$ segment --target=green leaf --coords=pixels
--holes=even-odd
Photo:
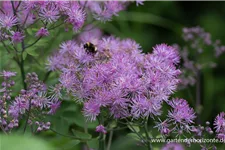
[[[79,144],[81,142],[78,140],[70,140],[70,141],[66,143],[63,147],[63,149],[66,149],[64,150],[69,149],[70,149]]]
[[[109,126],[110,129],[115,128],[117,126],[117,122],[115,120],[111,122]]]
[[[10,53],[8,54],[9,58],[13,58],[14,57],[14,53]]]
[[[37,138],[25,136],[13,135],[0,135],[0,146],[2,150],[34,150],[53,150],[48,143],[43,140]]]
[[[73,120],[75,124],[81,127],[83,127],[85,123],[85,119],[83,115],[80,113],[76,113],[75,116],[76,119]],[[89,122],[88,125],[88,129],[95,129],[98,124],[98,122],[96,121],[92,121],[94,122]]]
[[[136,132],[140,132],[140,128],[138,126],[128,125],[128,127],[131,131]]]
[[[30,48],[26,50],[27,53],[32,56],[38,56],[39,54],[35,51],[36,47],[32,47],[34,48]]]
[[[27,56],[27,52],[25,52],[27,51],[23,52],[22,56],[23,58],[23,60],[25,60]]]
[[[36,44],[36,46],[46,46],[46,45],[49,41],[49,39],[43,39],[39,40]]]
[[[94,149],[98,149],[99,147],[99,142],[98,138],[94,138],[90,140],[87,142],[87,143],[90,148]]]
[[[27,28],[27,32],[29,35],[33,35],[32,29],[31,28]]]
[[[140,139],[138,135],[134,133],[128,133],[127,136],[139,141]]]
[[[93,136],[87,133],[79,132],[81,131],[72,130],[73,133],[75,137],[79,138],[83,140],[90,140],[92,137]]]

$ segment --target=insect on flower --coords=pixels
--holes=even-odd
[[[97,51],[97,47],[93,44],[89,42],[88,42],[83,45],[85,46],[83,46],[87,53],[91,54],[95,54]]]

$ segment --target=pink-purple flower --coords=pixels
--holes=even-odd
[[[37,37],[44,36],[48,36],[49,34],[48,30],[46,28],[42,27],[37,31],[36,35]]]
[[[96,128],[96,132],[97,132],[101,133],[106,134],[107,132],[104,126],[102,125],[98,125]]]
[[[153,54],[146,54],[142,53],[141,46],[133,40],[129,39],[121,40],[114,37],[105,37],[101,39],[95,38],[95,45],[98,49],[96,54],[92,55],[86,52],[82,45],[82,41],[68,41],[61,44],[60,47],[59,53],[50,58],[50,63],[49,67],[54,70],[57,69],[61,71],[60,81],[63,87],[66,88],[67,92],[71,93],[76,97],[80,99],[84,104],[83,112],[85,117],[89,120],[95,120],[101,112],[101,108],[108,108],[111,115],[115,118],[125,118],[130,116],[134,118],[146,117],[154,115],[159,115],[161,112],[162,103],[169,100],[170,95],[176,90],[176,87],[179,82],[178,76],[181,72],[176,67],[176,65],[179,61],[179,55],[175,49],[165,44],[157,45],[153,50]]]
[[[14,43],[18,43],[22,42],[25,37],[23,33],[18,31],[17,31],[13,33],[11,37],[12,42]]]
[[[225,113],[223,112],[220,113],[220,115],[219,113],[215,119],[214,124],[214,128],[216,129],[217,137],[217,138],[225,140]]]
[[[0,28],[7,28],[5,29],[9,30],[14,26],[18,24],[18,20],[16,16],[6,15],[0,14]]]
[[[191,124],[193,123],[195,118],[196,118],[195,112],[194,112],[193,108],[190,107],[187,101],[183,99],[178,99],[179,98],[175,99],[171,100],[173,101],[168,102],[169,104],[172,108],[171,112],[170,110],[168,114],[169,119],[170,119],[176,123],[179,123],[185,125]]]

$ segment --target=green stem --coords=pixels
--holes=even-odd
[[[5,133],[4,134],[8,135],[3,126],[1,124],[0,126],[1,130]]]
[[[26,120],[24,129],[23,134],[25,134],[28,123],[30,115],[31,107],[31,99],[29,99],[29,105],[28,112]]]
[[[50,130],[55,133],[61,136],[70,138],[79,140],[86,141],[91,140],[89,139],[84,139],[78,138],[74,136],[69,135],[65,135],[56,131],[51,128],[48,130]]]
[[[113,133],[113,131],[110,131],[109,140],[108,141],[107,150],[110,150],[112,141]]]
[[[85,119],[84,124],[84,131],[87,135],[88,133],[88,125]],[[85,141],[84,143],[86,144],[84,145],[86,149],[90,150],[88,149],[90,149],[88,143]]]
[[[24,66],[23,53],[25,49],[24,40],[22,42],[22,52],[21,57],[20,68],[22,80],[23,85],[25,90],[27,89],[27,86],[25,82],[25,73]]]
[[[133,128],[132,124],[129,123],[129,120],[126,119],[126,120],[128,124],[134,133],[135,131],[135,135],[136,133],[137,135],[140,139],[140,140],[146,144],[146,141],[143,136],[136,131],[135,128]]]
[[[197,76],[196,87],[196,102],[195,106],[197,111],[197,116],[198,114],[197,119],[197,123],[200,124],[201,122],[200,118],[201,108],[201,72],[198,68],[197,72]]]
[[[100,131],[99,136],[99,150],[105,150],[105,140],[104,133],[101,133]],[[104,125],[104,120],[102,116],[99,116],[98,121],[99,121],[99,125]]]
[[[46,82],[49,76],[52,72],[53,71],[48,71],[45,75],[44,79],[43,80],[44,84]]]
[[[144,128],[147,139],[146,143],[148,150],[152,150],[152,146],[150,141],[151,139],[148,133],[148,117],[145,122]]]
[[[105,145],[104,134],[102,133],[100,133],[99,142],[99,150],[105,150]]]
[[[42,37],[41,35],[40,37],[36,39],[33,43],[24,47],[24,50],[32,46],[38,42]]]

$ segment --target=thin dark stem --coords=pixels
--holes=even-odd
[[[43,82],[46,82],[48,78],[52,72],[53,71],[48,71],[45,76],[43,80]]]
[[[51,30],[56,28],[64,24],[64,22],[61,23],[55,26],[49,28],[48,30]]]
[[[190,88],[192,87],[189,86],[188,85],[187,90],[190,100],[192,104],[193,106],[195,102],[195,101],[193,97],[193,95]]]
[[[31,99],[29,99],[29,105],[28,112],[26,120],[24,129],[23,134],[25,134],[28,123],[30,115],[31,107]]]
[[[74,136],[69,135],[65,135],[56,131],[51,128],[50,129],[51,131],[59,135],[70,138],[81,140],[84,140],[87,141],[91,139],[81,139]]]
[[[0,8],[0,11],[4,14],[6,13]]]
[[[31,44],[24,47],[24,50],[32,46],[38,42],[42,37],[43,36],[41,36],[37,39]]]
[[[105,148],[104,143],[105,145],[104,140],[104,134],[102,133],[98,133],[100,134],[99,139],[99,150],[105,150]]]
[[[84,131],[87,135],[88,133],[88,125],[85,119],[84,124]],[[85,149],[86,148],[89,150],[90,149],[88,144],[85,140],[84,144],[85,143],[84,147],[85,145]]]
[[[23,57],[23,53],[25,49],[24,40],[23,40],[21,45],[22,49],[21,60],[21,62],[18,62],[18,64],[20,68],[22,80],[22,82],[25,90],[26,88],[25,77],[24,62]],[[12,9],[13,7],[13,12],[14,16],[17,16],[17,9],[15,9],[14,4],[13,0],[12,2],[11,0]],[[17,30],[20,30],[20,27],[17,25],[16,24]]]
[[[14,2],[12,0],[11,3],[13,10],[14,16],[16,16],[16,10],[14,6]]]
[[[16,12],[17,11],[21,3],[21,1],[19,1],[19,3],[16,8]]]
[[[22,79],[22,81],[25,91],[27,88],[27,86],[25,82],[25,73],[24,66],[23,53],[25,49],[24,43],[24,39],[22,42],[22,51],[21,58],[20,67]]]
[[[23,57],[20,64],[20,68],[22,79],[22,81],[24,89],[27,89],[27,86],[25,82],[25,73],[24,66],[24,62]]]
[[[13,57],[13,60],[15,60],[19,67],[20,66],[20,64],[17,53],[16,56]],[[5,45],[4,41],[1,41],[3,45],[7,51],[9,55],[11,53],[7,46]],[[17,57],[16,57],[17,56]]]
[[[99,136],[99,150],[105,150],[105,142],[104,133],[101,133],[100,131]],[[98,117],[99,125],[101,125],[99,124],[104,125],[104,118],[101,116]]]
[[[18,51],[16,47],[14,45],[13,48],[15,51],[15,52],[20,53],[23,51]]]
[[[112,129],[106,130],[109,131],[115,131],[122,130],[128,128],[127,126],[125,127],[124,127]]]
[[[22,25],[22,29],[26,23],[27,20],[29,15],[29,12],[28,12],[24,21]]]
[[[197,112],[198,116],[197,117],[197,123],[200,124],[201,122],[199,115],[200,115],[201,107],[201,71],[199,70],[197,70],[197,76],[196,91],[196,105],[195,105]]]
[[[107,150],[110,150],[112,141],[113,133],[113,131],[110,131],[109,138],[107,146]]]
[[[10,54],[10,51],[4,42],[5,41],[1,41],[1,42],[9,54]]]
[[[137,135],[140,139],[140,140],[146,144],[146,141],[143,136],[136,131],[135,128],[133,128],[132,124],[129,123],[129,120],[126,119],[126,120],[128,124],[134,133],[135,131],[135,135],[136,133]]]
[[[87,2],[86,0],[84,6],[83,4],[83,9],[85,9]]]
[[[1,124],[0,126],[1,130],[5,133],[4,134],[8,135],[9,134],[5,131],[3,126]]]

